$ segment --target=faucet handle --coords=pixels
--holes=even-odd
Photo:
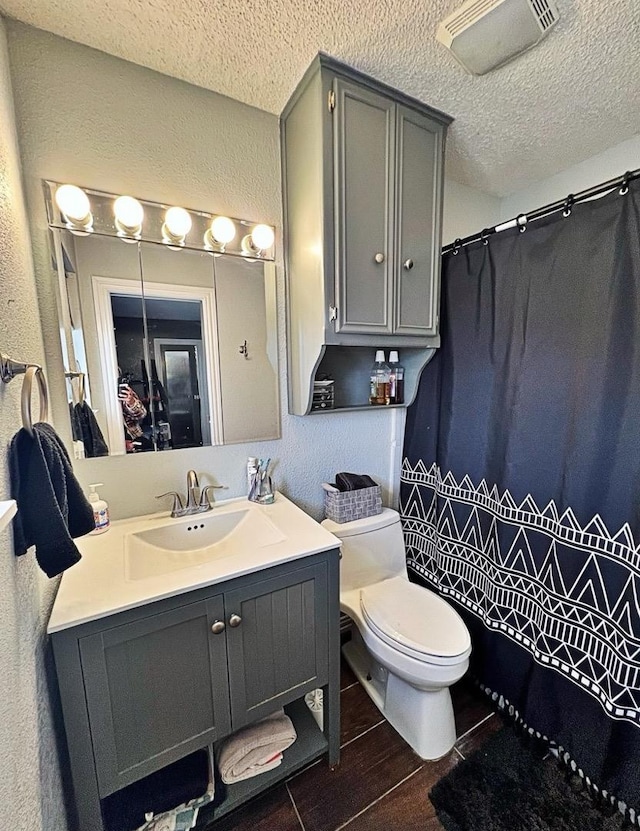
[[[202,507],[207,506],[211,507],[211,503],[208,497],[208,492],[217,489],[224,489],[227,487],[223,485],[208,485],[203,487],[201,492],[200,499],[200,506]]]
[[[173,497],[172,511],[172,515],[176,514],[178,511],[183,510],[183,505],[182,500],[179,494],[175,491],[171,491],[157,496],[154,498],[159,499],[169,496]]]

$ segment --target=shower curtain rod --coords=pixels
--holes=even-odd
[[[575,194],[569,194],[565,199],[550,203],[526,214],[520,214],[513,219],[495,226],[486,228],[479,232],[464,238],[459,238],[442,248],[442,255],[452,252],[456,253],[463,247],[472,243],[481,241],[485,242],[492,235],[516,227],[524,231],[528,223],[549,215],[561,210],[570,212],[573,205],[605,193],[619,186],[622,193],[626,191],[630,182],[640,177],[640,167],[608,181],[592,187]]]

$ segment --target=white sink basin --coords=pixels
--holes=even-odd
[[[285,541],[285,536],[267,517],[245,505],[237,510],[220,513],[210,512],[172,520],[169,524],[165,518],[159,522],[159,526],[128,534],[124,538],[125,576],[128,581],[140,580],[203,565],[215,560],[232,557],[238,557],[250,551]]]

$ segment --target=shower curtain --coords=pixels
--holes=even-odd
[[[531,224],[523,233],[513,229],[444,256],[441,318],[442,347],[423,373],[417,397],[408,411],[401,482],[401,511],[411,577],[442,593],[462,613],[473,635],[472,674],[519,721],[560,748],[560,756],[580,771],[593,793],[640,807],[640,180],[630,185]]]

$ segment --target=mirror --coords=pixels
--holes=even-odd
[[[58,287],[60,327],[75,458],[147,452],[279,438],[280,432],[277,353],[275,266],[270,261],[93,233],[82,233],[51,226],[55,273]]]

